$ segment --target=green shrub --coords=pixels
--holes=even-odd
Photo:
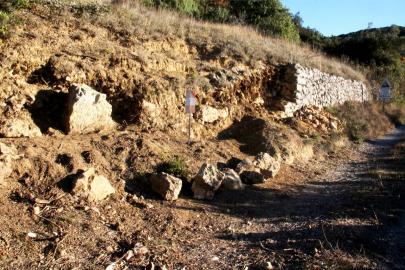
[[[26,8],[29,6],[30,2],[29,0],[7,0],[9,1],[0,0],[0,36],[5,36],[8,32],[9,26],[13,19],[12,13],[17,9]]]
[[[293,21],[290,13],[283,6],[279,0],[248,0],[244,1],[236,0],[231,0],[230,3],[231,13],[237,17],[243,22],[248,24],[257,26],[262,32],[268,35],[278,36],[291,41],[299,41],[299,33],[297,28]]]
[[[0,36],[4,36],[8,31],[8,23],[10,18],[9,14],[3,11],[0,11]]]
[[[0,2],[0,11],[6,12],[7,13],[11,13],[13,10],[22,8],[26,8],[29,6],[30,2],[29,0],[8,0],[3,0],[1,1]]]
[[[219,22],[223,23],[228,21],[230,17],[230,12],[227,8],[219,6],[210,6],[205,9],[203,14],[202,15],[203,19],[210,20],[210,21]]]
[[[200,6],[198,0],[143,0],[143,3],[147,5],[159,7],[166,8],[174,9],[180,11],[180,12],[189,16],[195,16],[199,17],[200,15]]]
[[[187,165],[183,159],[179,157],[176,156],[171,159],[167,161],[163,162],[158,165],[157,164],[156,170],[159,174],[160,173],[164,172],[175,176],[181,178],[187,178],[188,174],[188,169]]]

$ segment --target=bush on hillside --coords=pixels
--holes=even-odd
[[[346,102],[342,105],[328,109],[335,116],[344,121],[345,125],[345,131],[347,135],[352,141],[359,142],[376,137],[385,133],[391,129],[393,125],[388,117],[383,111],[381,105],[373,102],[360,103],[356,102]]]
[[[0,36],[4,36],[8,33],[8,29],[9,23],[13,21],[12,12],[17,9],[29,7],[29,0],[9,0],[7,1],[0,1]]]
[[[200,15],[200,5],[198,1],[199,0],[142,0],[145,4],[162,8],[166,8],[173,9],[180,11],[180,12],[189,16],[195,16],[199,17]]]
[[[291,41],[299,41],[299,34],[297,28],[293,22],[291,14],[283,6],[279,0],[230,0],[229,2],[217,1],[189,0],[143,0],[144,4],[165,8],[175,9],[186,15],[217,22],[225,22],[238,23],[250,25],[257,27],[263,34],[274,36],[281,37]]]
[[[238,17],[242,21],[248,24],[257,26],[263,33],[275,36],[279,36],[292,41],[299,41],[299,34],[297,29],[288,10],[284,8],[279,0],[248,0],[244,1],[234,0],[230,0],[230,6],[231,14]]]

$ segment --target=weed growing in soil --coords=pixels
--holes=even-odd
[[[175,176],[181,178],[187,178],[188,174],[188,167],[184,160],[180,157],[176,156],[168,160],[157,165],[156,169],[158,173],[164,172]]]

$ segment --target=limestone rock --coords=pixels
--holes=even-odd
[[[252,185],[253,184],[259,184],[265,182],[264,175],[260,172],[260,168],[254,166],[252,162],[245,160],[243,160],[238,164],[236,168],[236,172],[238,172],[243,183]]]
[[[233,170],[228,168],[224,172],[224,176],[221,188],[227,190],[239,190],[244,189],[244,186],[239,175]]]
[[[260,169],[260,171],[265,179],[269,178],[273,178],[276,176],[280,169],[280,161],[271,156],[267,153],[261,153],[258,154],[253,162],[253,166],[254,165]]]
[[[13,164],[14,160],[18,158],[17,151],[14,146],[7,146],[6,144],[0,143],[0,185],[2,185],[6,179],[8,177],[11,175],[13,168]]]
[[[224,174],[220,171],[214,166],[210,164],[203,164],[198,173],[193,179],[192,188],[191,188],[194,194],[194,198],[199,199],[212,199],[215,193],[221,185],[223,180]]]
[[[207,123],[212,123],[220,119],[224,119],[228,117],[229,113],[228,108],[219,109],[206,105],[202,105],[199,114],[202,121],[202,122]]]
[[[150,184],[152,189],[160,195],[163,199],[171,201],[176,200],[177,200],[181,190],[182,186],[182,180],[166,173],[162,173],[158,174],[153,174],[149,179]]]
[[[330,128],[331,128],[335,131],[339,130],[338,129],[338,125],[336,121],[330,121]]]
[[[66,130],[70,133],[77,133],[82,134],[104,130],[107,130],[112,128],[116,125],[111,116],[112,112],[112,106],[106,101],[106,95],[98,92],[84,84],[74,84],[69,88],[68,109],[66,124],[67,124]]]
[[[107,178],[103,176],[97,174],[94,168],[90,168],[82,173],[75,179],[73,188],[72,193],[86,198],[90,201],[100,201],[106,198],[111,194],[115,193],[115,189],[112,186]]]
[[[37,137],[42,135],[40,129],[33,122],[31,118],[27,115],[23,114],[16,118],[11,118],[0,122],[0,137],[12,138],[21,137]]]

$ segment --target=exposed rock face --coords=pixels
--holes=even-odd
[[[279,85],[278,95],[282,97],[277,106],[283,109],[287,116],[292,116],[294,112],[305,106],[312,105],[323,107],[341,104],[347,101],[358,101],[363,102],[371,99],[372,97],[366,86],[363,82],[346,79],[341,77],[325,73],[317,69],[309,68],[304,67],[298,64],[290,64],[285,67],[284,74]]]
[[[17,137],[37,137],[42,135],[42,134],[38,126],[35,125],[32,120],[26,113],[17,118],[6,119],[0,123],[0,137],[14,138]]]
[[[279,171],[280,169],[280,161],[271,156],[267,153],[259,153],[255,158],[254,162],[253,160],[253,165],[254,165],[260,169],[260,171],[263,175],[264,179],[273,178],[274,178]]]
[[[115,192],[115,190],[112,186],[107,178],[103,176],[97,174],[94,168],[90,168],[78,176],[75,180],[73,188],[72,193],[88,199],[90,201],[96,202],[104,199]]]
[[[212,123],[218,120],[227,118],[229,114],[228,108],[219,109],[206,105],[202,105],[204,106],[201,106],[199,114],[198,114],[200,119],[201,117],[202,122],[207,123]]]
[[[6,144],[0,143],[0,185],[4,184],[4,180],[5,181],[7,177],[9,177],[12,172],[13,168],[13,161],[18,158],[17,153],[17,151],[14,146],[7,146]]]
[[[212,199],[217,191],[221,185],[223,180],[224,174],[220,171],[214,166],[210,164],[203,164],[198,173],[193,180],[192,186],[192,190],[194,194],[194,198],[199,199]]]
[[[228,168],[224,172],[224,177],[223,179],[221,188],[227,190],[239,190],[244,189],[244,186],[239,175],[233,170]]]
[[[84,84],[73,84],[69,90],[68,109],[66,125],[67,124],[66,129],[68,133],[77,133],[82,134],[104,130],[107,130],[112,128],[116,125],[111,116],[112,112],[112,106],[106,101],[106,95],[98,92]]]
[[[306,124],[315,129],[325,132],[331,132],[342,131],[344,126],[340,119],[335,117],[325,110],[319,107],[313,106],[305,106],[299,110],[294,113],[294,116]]]
[[[166,173],[163,173],[159,174],[153,174],[149,179],[150,184],[152,189],[160,195],[163,199],[171,201],[176,200],[177,200],[181,190],[182,186],[182,180]]]
[[[259,184],[265,182],[265,179],[259,168],[253,165],[251,161],[243,160],[238,164],[236,168],[236,172],[238,172],[243,183],[250,184],[250,185],[255,184]]]

